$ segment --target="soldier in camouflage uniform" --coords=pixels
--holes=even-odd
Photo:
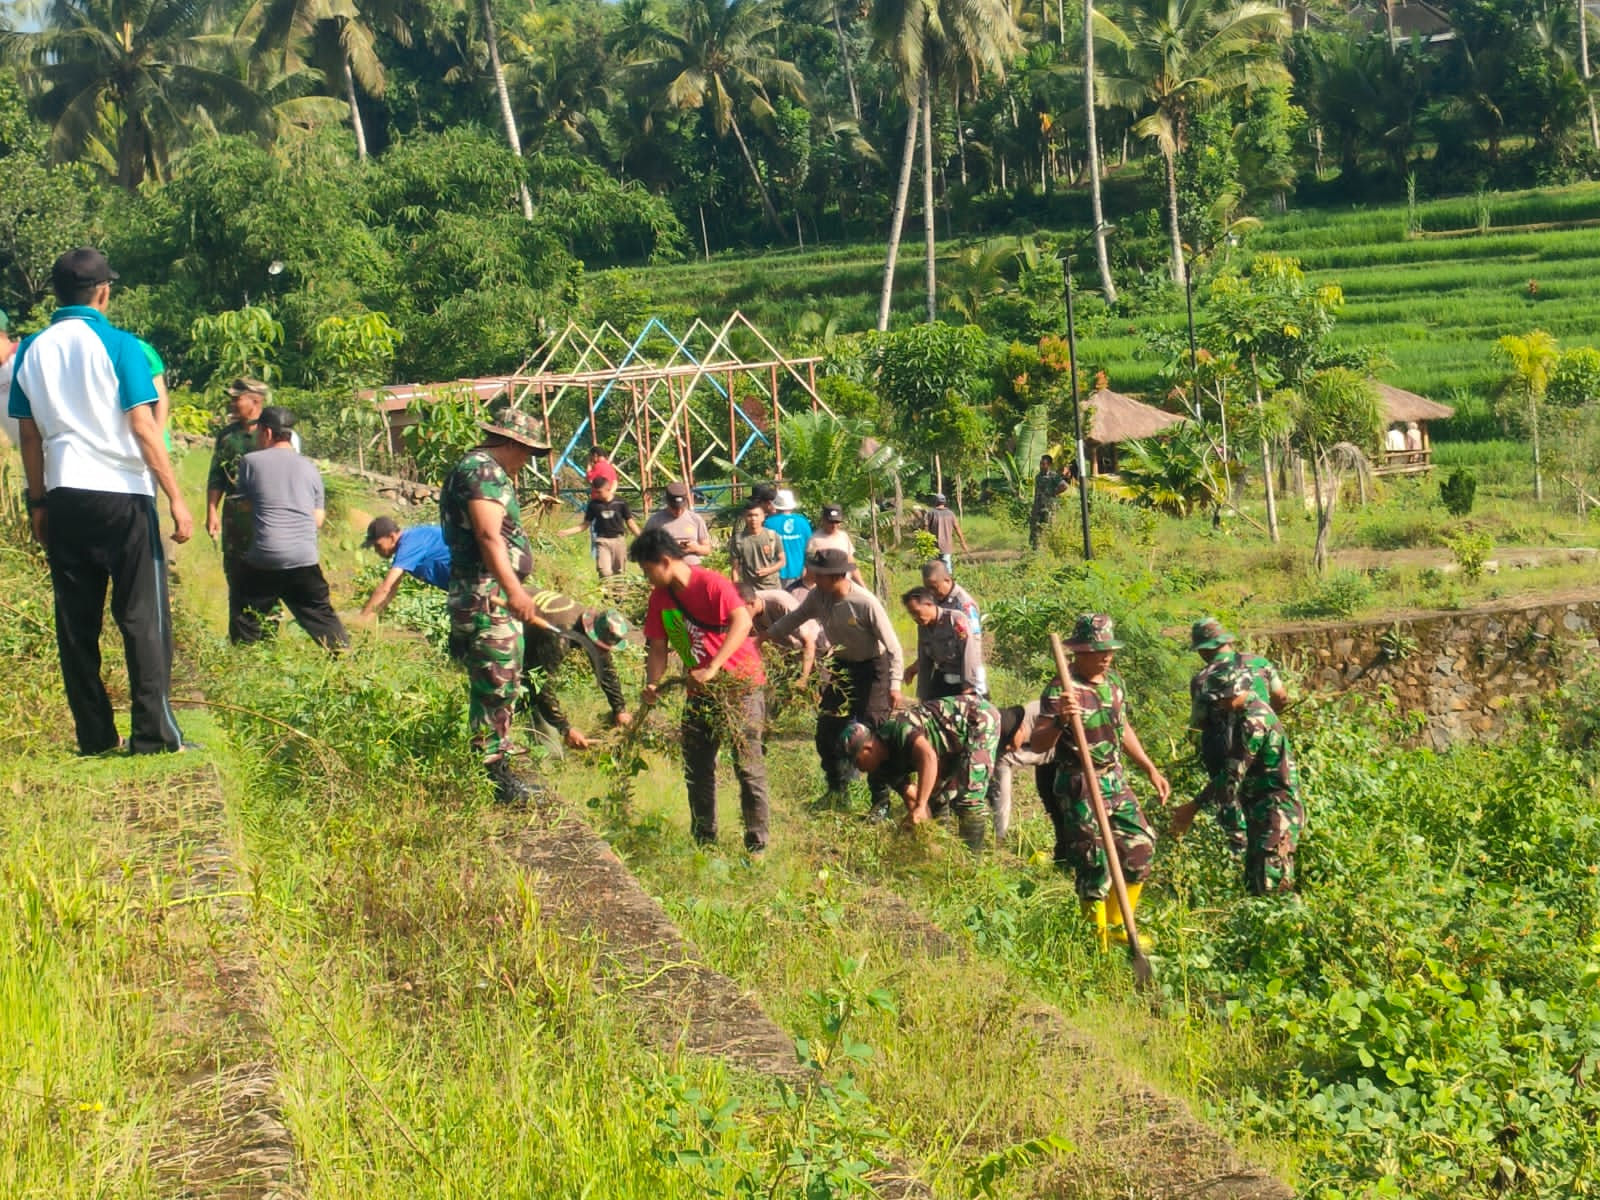
[[[440,490],[440,525],[452,559],[447,601],[451,620],[451,652],[466,665],[469,677],[469,725],[500,802],[525,802],[533,791],[513,774],[507,757],[514,753],[512,711],[519,691],[524,655],[524,622],[547,627],[524,584],[533,570],[531,547],[522,527],[514,480],[533,458],[551,453],[529,414],[505,407],[482,424],[488,437],[451,471]]]
[[[258,380],[240,377],[227,385],[232,420],[217,435],[207,481],[207,534],[220,545],[224,574],[232,590],[236,573],[253,541],[253,520],[250,506],[238,493],[239,464],[243,457],[257,449],[257,422],[270,393],[267,385]],[[254,611],[243,609],[230,616],[229,638],[236,643],[257,641],[261,638],[260,618]]]
[[[907,824],[913,825],[954,809],[961,838],[975,852],[981,852],[985,842],[987,796],[990,776],[996,761],[1000,727],[999,711],[976,694],[968,693],[925,702],[897,713],[880,722],[875,729],[855,720],[845,727],[839,742],[845,756],[874,783],[880,783],[902,793],[908,805]],[[915,791],[911,786],[911,776],[916,776]]]
[[[1236,789],[1243,808],[1247,831],[1245,866],[1247,887],[1253,895],[1288,894],[1294,888],[1293,859],[1306,820],[1295,763],[1281,724],[1271,705],[1256,694],[1256,681],[1251,670],[1243,665],[1230,665],[1209,674],[1201,697],[1210,710],[1230,726],[1230,746],[1224,763],[1207,790]]]
[[[1213,616],[1195,621],[1191,629],[1191,646],[1206,665],[1190,679],[1191,707],[1189,730],[1196,741],[1203,770],[1209,780],[1219,773],[1230,749],[1230,722],[1214,717],[1209,706],[1201,698],[1206,679],[1216,671],[1241,665],[1251,672],[1254,693],[1280,714],[1287,705],[1287,690],[1274,664],[1264,656],[1245,654],[1237,648],[1235,637]],[[1243,811],[1233,789],[1206,789],[1204,802],[1198,798],[1174,809],[1171,829],[1175,838],[1186,834],[1201,806],[1211,807],[1234,855],[1244,855],[1247,841]]]
[[[1136,906],[1153,862],[1155,835],[1126,779],[1123,753],[1146,774],[1163,804],[1170,793],[1169,783],[1145,752],[1129,720],[1129,706],[1122,678],[1111,667],[1116,650],[1121,648],[1112,619],[1102,613],[1079,617],[1067,647],[1072,653],[1072,689],[1064,694],[1058,682],[1052,682],[1041,694],[1041,714],[1035,726],[1033,749],[1042,752],[1052,749],[1063,735],[1068,740],[1057,749],[1053,795],[1044,799],[1056,831],[1056,864],[1073,867],[1079,899],[1101,942],[1126,940],[1119,906],[1107,906],[1111,878],[1102,838],[1089,799],[1085,776],[1070,728],[1070,712],[1080,713],[1132,906]]]

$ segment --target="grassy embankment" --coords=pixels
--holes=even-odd
[[[1492,196],[1489,233],[1452,238],[1408,238],[1405,206],[1297,212],[1270,218],[1244,249],[1295,256],[1316,281],[1339,283],[1347,299],[1334,340],[1379,346],[1395,360],[1387,380],[1446,402],[1456,387],[1482,393],[1495,379],[1488,354],[1495,337],[1542,327],[1569,344],[1587,344],[1600,324],[1600,301],[1590,284],[1600,260],[1600,230],[1589,228],[1496,233],[1493,228],[1600,218],[1600,184]],[[881,245],[864,245],[815,251],[721,257],[640,272],[658,301],[714,319],[738,307],[779,342],[792,341],[798,322],[808,311],[836,319],[842,333],[873,328],[883,261]],[[1107,371],[1113,387],[1136,394],[1156,385],[1155,364],[1139,357],[1142,329],[1179,326],[1183,319],[1181,295],[1168,300],[1131,318],[1102,317],[1087,324],[1081,346],[1086,367]],[[897,271],[896,321],[916,321],[923,308],[920,244],[906,244]],[[1479,219],[1475,200],[1469,198],[1422,203],[1417,209],[1424,231],[1475,229]],[[941,244],[941,254],[954,253],[956,242]]]
[[[1594,1166],[1585,1121],[1598,1102],[1583,1065],[1592,1051],[1594,890],[1594,767],[1548,722],[1535,740],[1441,756],[1397,749],[1386,717],[1312,703],[1294,718],[1312,815],[1302,903],[1248,903],[1209,826],[1163,851],[1148,910],[1167,1006],[1158,1016],[1133,1003],[1122,963],[1088,953],[1069,884],[1038,860],[1049,833],[1024,780],[1017,833],[1004,855],[975,864],[942,830],[916,839],[803,807],[817,789],[805,696],[774,705],[775,848],[762,864],[690,848],[670,714],[660,716],[637,775],[613,750],[550,768],[567,801],[590,813],[717,968],[748,986],[783,1027],[826,1048],[835,1016],[849,1012],[837,1046],[864,1094],[796,1114],[764,1082],[640,1044],[626,1000],[591,984],[596,944],[557,939],[501,842],[527,819],[485,809],[463,738],[462,687],[427,648],[387,633],[331,664],[293,633],[276,649],[237,653],[220,644],[221,592],[214,554],[201,545],[183,551],[184,680],[220,708],[185,715],[223,783],[200,836],[229,848],[240,913],[227,921],[137,869],[154,848],[123,820],[132,778],[188,770],[188,764],[76,764],[56,683],[39,563],[13,550],[3,560],[14,618],[0,683],[18,715],[5,734],[5,880],[20,902],[4,916],[3,994],[50,996],[50,1004],[6,1004],[5,1142],[21,1146],[0,1189],[11,1195],[169,1195],[172,1164],[152,1148],[189,1135],[204,1109],[184,1080],[223,1042],[203,1006],[172,1016],[198,949],[250,957],[261,979],[257,1021],[308,1195],[724,1195],[795,1148],[814,1159],[876,1145],[916,1165],[942,1195],[969,1195],[988,1156],[1047,1133],[1073,1140],[1082,1153],[1024,1155],[997,1195],[1106,1196],[1117,1156],[1094,1132],[1120,1078],[1035,1041],[1018,1017],[1032,996],[1060,1005],[1126,1069],[1181,1094],[1314,1195],[1490,1196],[1502,1190],[1506,1162],[1529,1196],[1579,1195]],[[1081,606],[1117,611],[1130,643],[1124,658],[1145,740],[1185,791],[1197,782],[1180,746],[1188,656],[1158,633],[1207,605],[1230,615],[1285,602],[1284,568],[1304,552],[1305,522],[1292,523],[1293,552],[1102,505],[1100,565],[1087,571],[1061,550],[963,572],[994,615],[997,699],[1016,703],[1039,687],[1038,635]],[[338,491],[328,549],[341,606],[354,600],[352,547],[364,516]],[[594,594],[581,547],[544,544],[545,582]],[[965,945],[967,962],[924,952],[906,906]],[[598,700],[576,670],[562,684],[591,727]],[[978,541],[1015,543],[1019,534],[974,517]],[[724,1165],[720,1178],[674,1154],[687,1149]],[[637,687],[640,654],[622,656],[629,689]],[[183,470],[198,489],[199,454]]]

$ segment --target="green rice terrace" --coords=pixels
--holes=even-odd
[[[1445,402],[1485,392],[1496,380],[1489,353],[1497,337],[1541,327],[1560,339],[1586,340],[1600,322],[1600,300],[1589,285],[1600,237],[1600,183],[1573,187],[1396,205],[1317,210],[1270,218],[1260,231],[1243,235],[1241,248],[1220,250],[1199,272],[1196,300],[1203,305],[1209,273],[1227,266],[1247,265],[1253,252],[1267,252],[1295,258],[1315,282],[1340,286],[1345,301],[1334,337],[1339,344],[1378,346],[1393,364],[1382,373],[1390,382]],[[753,259],[746,254],[651,269],[641,275],[652,296],[685,309],[716,313],[738,308],[771,332],[817,336],[830,320],[839,332],[872,328],[885,261],[881,244],[776,253]],[[1154,329],[1181,330],[1183,298],[1167,296],[1129,319],[1106,311],[1091,297],[1083,322],[1082,353],[1086,371],[1104,370],[1116,390],[1142,394],[1159,386],[1159,358],[1147,349],[1145,334]],[[920,312],[922,264],[917,254],[902,254],[898,267],[896,313],[908,319]],[[958,250],[988,240],[978,237],[939,243],[947,278]],[[1079,287],[1092,287],[1092,263],[1078,259]]]

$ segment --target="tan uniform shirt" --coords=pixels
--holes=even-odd
[[[861,662],[872,659],[885,652],[890,655],[893,686],[897,689],[904,674],[904,657],[902,647],[884,607],[869,590],[853,582],[845,598],[834,598],[819,587],[814,589],[794,612],[774,623],[768,634],[775,639],[780,639],[796,629],[806,620],[817,619],[832,646],[834,656],[843,661]]]

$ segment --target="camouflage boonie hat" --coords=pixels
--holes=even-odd
[[[607,650],[612,649],[626,640],[631,628],[630,624],[624,615],[615,608],[596,613],[585,614],[582,620],[584,631],[596,644]]]
[[[480,426],[484,431],[502,436],[525,446],[536,455],[549,455],[551,447],[545,439],[544,433],[531,414],[515,408],[507,407],[490,413]]]
[[[1194,622],[1191,628],[1191,650],[1215,649],[1235,641],[1234,635],[1228,631],[1218,619],[1213,617],[1205,617]]]
[[[859,721],[850,721],[841,732],[839,741],[841,752],[852,761],[862,747],[874,736],[871,727]]]
[[[1066,646],[1068,650],[1093,652],[1112,651],[1123,648],[1124,643],[1116,638],[1115,623],[1108,614],[1084,614],[1079,616]]]
[[[1254,679],[1249,669],[1230,662],[1225,665],[1207,672],[1201,682],[1201,698],[1209,704],[1223,701],[1253,691]]]

